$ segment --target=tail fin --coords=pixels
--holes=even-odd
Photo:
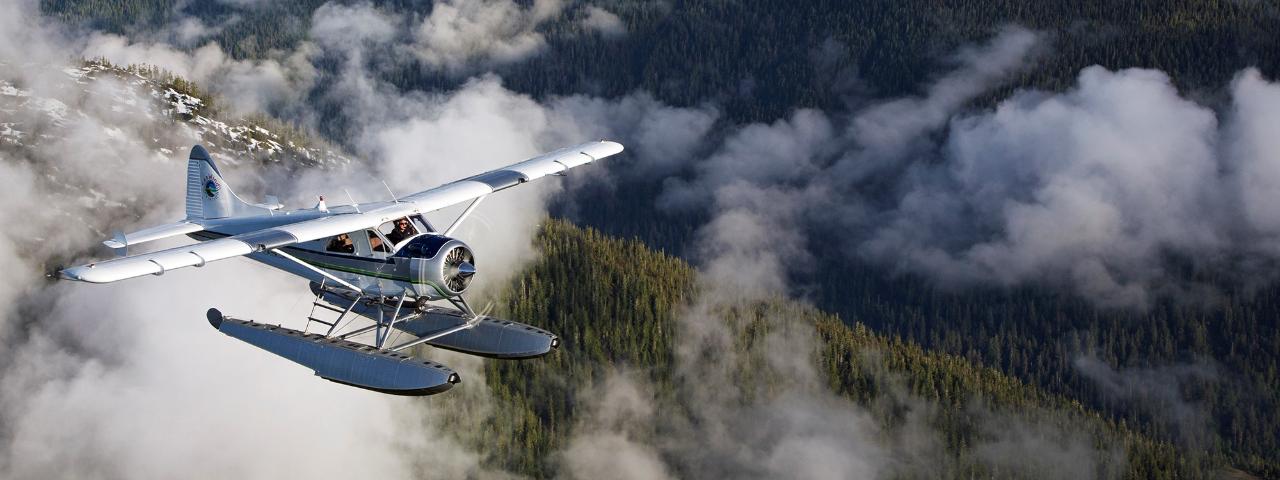
[[[199,144],[192,148],[188,163],[186,201],[186,213],[188,219],[214,219],[249,214],[261,213],[260,209],[256,208],[239,198],[223,178],[206,150]]]

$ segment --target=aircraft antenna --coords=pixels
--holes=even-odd
[[[358,205],[351,194],[350,194],[349,190],[344,187],[343,189],[344,191],[348,196],[354,209],[355,209],[357,213],[362,213],[360,210]]]
[[[387,191],[391,197],[393,203],[399,203],[399,200],[389,187],[385,180],[380,180],[384,187]]]

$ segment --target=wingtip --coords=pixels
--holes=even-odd
[[[114,277],[108,272],[106,273],[94,268],[95,264],[90,264],[67,268],[59,270],[58,274],[61,279],[77,281],[96,284],[109,283],[120,279]]]
[[[69,268],[62,268],[50,273],[50,277],[63,280],[82,281],[87,281],[82,277],[84,267],[71,267]]]
[[[223,314],[219,310],[215,308],[211,308],[207,310],[206,315],[210,325],[219,330],[224,318]]]
[[[64,272],[65,268],[61,266],[57,267],[46,271],[45,276],[47,278],[55,281],[60,280],[76,280],[68,276]]]
[[[614,141],[602,139],[584,150],[597,159],[615,155],[622,152],[625,149],[623,145]]]

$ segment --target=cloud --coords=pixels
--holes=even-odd
[[[1274,126],[1272,116],[1252,107],[1275,104],[1277,87],[1246,71],[1231,88],[1235,109],[1223,114],[1180,96],[1164,73],[1137,69],[1114,71],[1092,66],[1081,72],[1077,86],[1065,93],[1023,92],[1000,103],[994,111],[956,117],[951,123],[938,163],[916,165],[903,181],[900,201],[858,251],[869,257],[890,256],[907,269],[962,283],[976,281],[1008,286],[1031,284],[1066,286],[1104,306],[1146,306],[1158,292],[1176,293],[1196,290],[1165,268],[1169,257],[1185,259],[1203,267],[1236,269],[1233,258],[1245,253],[1246,262],[1273,261],[1270,216],[1257,207],[1267,198],[1272,159],[1259,154]],[[1246,282],[1255,273],[1239,268]]]
[[[657,202],[659,207],[670,211],[686,211],[704,207],[718,189],[730,187],[735,184],[752,186],[763,189],[790,190],[818,174],[825,168],[821,163],[832,153],[835,146],[836,131],[830,119],[821,112],[807,109],[795,112],[790,118],[776,121],[771,124],[753,124],[742,127],[724,140],[715,153],[695,166],[698,176],[693,182],[670,180]]]
[[[1115,478],[1125,464],[1123,447],[1095,446],[1090,428],[1060,412],[996,409],[976,400],[967,402],[962,412],[941,412],[942,406],[911,394],[903,379],[870,351],[863,352],[875,386],[867,405],[856,404],[834,393],[815,365],[819,344],[811,324],[801,320],[814,312],[806,307],[778,302],[769,292],[746,293],[736,284],[702,274],[698,298],[677,318],[675,375],[669,385],[678,404],[654,396],[659,387],[628,371],[610,372],[605,381],[576,393],[575,398],[588,399],[580,410],[567,447],[559,454],[572,478],[593,478],[612,471],[630,478],[670,478],[673,472],[692,477],[771,478],[897,478],[903,476],[934,477],[959,470],[1005,472],[1042,478]],[[948,450],[949,436],[937,427],[939,417],[971,423],[972,440],[963,451]],[[716,257],[707,262],[742,266],[738,276],[761,275],[752,265]],[[704,236],[702,242],[719,242],[723,239]],[[774,283],[784,281],[776,277],[763,282]]]
[[[1212,438],[1211,421],[1207,408],[1188,395],[1206,384],[1217,382],[1219,374],[1214,362],[1204,359],[1191,363],[1181,363],[1170,365],[1116,369],[1092,355],[1083,355],[1074,359],[1073,365],[1084,377],[1094,382],[1102,394],[1103,401],[1114,407],[1153,416],[1163,426],[1172,430],[1175,437],[1185,446],[1200,449],[1206,448]]]
[[[35,298],[61,298],[25,341],[14,348],[4,374],[4,414],[8,437],[2,463],[7,478],[106,477],[163,478],[179,470],[196,477],[273,478],[285,473],[318,476],[375,472],[393,476],[409,475],[404,460],[390,441],[397,435],[397,411],[409,403],[325,382],[307,374],[307,370],[220,335],[199,319],[210,304],[264,319],[295,318],[304,311],[280,307],[281,299],[300,296],[280,274],[266,274],[258,267],[235,261],[204,271],[172,274],[175,278],[141,280],[133,285],[86,290],[63,284]],[[190,294],[192,284],[240,286],[249,288],[205,287],[198,296]],[[305,462],[280,462],[278,458],[291,458],[315,454]],[[360,457],[358,464],[344,458]]]
[[[364,16],[386,20],[386,16],[362,5],[354,12],[327,10],[317,13],[312,33],[318,48],[341,50],[335,75],[316,87],[321,103],[313,106],[316,112],[341,112],[344,142],[360,156],[376,160],[376,170],[357,172],[347,179],[365,191],[383,191],[379,181],[386,181],[399,196],[523,160],[562,147],[599,139],[619,140],[629,147],[628,154],[605,161],[632,178],[676,169],[695,156],[719,115],[713,107],[677,108],[665,105],[642,91],[613,100],[580,95],[552,97],[542,102],[503,87],[500,78],[491,74],[475,76],[450,92],[404,91],[380,79],[378,67],[365,60],[385,48],[399,48],[384,41],[394,21],[353,22],[358,24],[379,23],[386,26],[372,29],[375,34],[345,26],[348,19]],[[501,285],[534,255],[529,239],[545,213],[545,199],[560,194],[559,182],[548,179],[486,199],[456,235],[473,242],[481,261],[490,266],[477,286]],[[605,184],[611,181],[601,168],[590,166],[575,170],[569,181]],[[558,5],[537,3],[523,14],[543,18],[559,13]],[[433,216],[443,227],[463,206]],[[624,165],[634,147],[636,162]],[[496,230],[511,231],[511,235],[491,235]]]
[[[586,15],[581,21],[583,26],[590,30],[594,30],[608,37],[613,37],[625,35],[626,31],[626,27],[618,16],[607,10],[594,6],[588,6],[586,9]]]
[[[954,68],[925,86],[923,95],[879,101],[845,115],[802,109],[783,120],[726,127],[722,142],[698,147],[713,152],[685,168],[693,174],[667,180],[656,206],[670,212],[707,214],[712,224],[729,221],[718,213],[759,210],[755,223],[781,228],[801,239],[778,242],[781,251],[819,247],[839,249],[855,261],[881,265],[897,272],[921,275],[945,287],[992,286],[1011,288],[1029,285],[1064,288],[1105,307],[1145,307],[1158,297],[1198,298],[1210,289],[1170,272],[1170,259],[1209,269],[1235,272],[1246,283],[1267,277],[1265,265],[1274,264],[1279,220],[1265,208],[1280,182],[1270,151],[1277,135],[1274,106],[1280,105],[1280,88],[1248,69],[1231,85],[1232,108],[1222,112],[1182,96],[1164,73],[1152,70],[1085,68],[1074,86],[1064,92],[1018,91],[989,109],[973,110],[968,104],[1018,73],[1046,48],[1038,33],[1008,27],[983,45],[966,48],[953,57]],[[803,275],[808,266],[801,255],[786,254],[785,272]],[[769,210],[753,203],[753,192],[787,207]],[[744,201],[735,205],[722,191]]]
[[[64,29],[42,16],[29,14],[39,10],[35,0],[14,0],[0,5],[0,33],[3,39],[0,43],[0,61],[11,65],[15,64],[40,63],[52,61],[56,62],[62,52],[62,45],[71,39]]]
[[[1239,202],[1250,233],[1257,236],[1258,240],[1252,247],[1273,257],[1280,253],[1277,242],[1280,238],[1280,215],[1271,207],[1280,194],[1280,161],[1275,152],[1280,152],[1280,84],[1268,81],[1255,69],[1251,68],[1241,72],[1231,85],[1232,105],[1225,127],[1225,137],[1228,157],[1223,166],[1225,170],[1234,172],[1234,186],[1240,190]]]
[[[192,17],[186,17],[181,20],[173,30],[172,34],[174,41],[177,45],[192,45],[216,32],[218,29],[206,25],[202,20]]]
[[[953,57],[959,67],[929,85],[924,97],[907,97],[881,102],[858,112],[848,125],[848,135],[861,154],[848,159],[842,168],[867,172],[867,164],[897,160],[913,146],[929,139],[926,134],[942,126],[960,109],[973,99],[993,86],[1006,81],[1009,76],[1025,67],[1043,44],[1043,38],[1036,33],[1019,27],[1007,27],[986,45],[964,48]]]
[[[401,21],[398,15],[384,11],[366,3],[348,5],[325,3],[315,10],[311,18],[310,38],[324,48],[346,50],[366,47],[371,44],[387,43],[395,40],[398,33],[398,25]]]
[[[612,164],[610,170],[618,175],[634,178],[659,178],[668,176],[681,170],[698,159],[721,115],[714,106],[706,105],[689,108],[672,107],[661,102],[646,92],[635,92],[618,98],[608,99],[585,95],[574,95],[553,98],[546,102],[551,110],[549,132],[553,134],[563,131],[575,134],[581,132],[589,138],[607,138],[622,141],[628,148],[628,158],[635,159],[633,164]]]
[[[540,141],[547,124],[547,110],[530,98],[504,89],[495,78],[477,79],[445,97],[419,101],[415,113],[394,124],[371,123],[360,141],[363,149],[381,160],[378,170],[399,195],[404,195],[530,158],[556,147]],[[477,277],[477,286],[503,286],[534,254],[531,238],[545,214],[545,197],[557,189],[557,183],[545,179],[488,198],[454,235],[473,244],[479,265],[487,266],[483,277]],[[447,214],[435,215],[439,228],[445,228],[453,218]],[[464,207],[460,206],[447,213],[458,213]]]
[[[267,0],[214,0],[220,3],[240,8],[244,8],[246,9],[259,7],[271,3]]]
[[[781,476],[805,478],[876,478],[890,473],[889,451],[879,442],[880,428],[868,412],[831,392],[813,365],[816,347],[813,328],[800,322],[799,310],[792,307],[770,308],[754,304],[760,297],[742,293],[735,284],[714,283],[714,279],[704,279],[702,295],[677,321],[676,390],[682,404],[657,420],[663,433],[655,442],[673,470],[697,477],[774,478]],[[762,337],[745,349],[738,343],[751,323]],[[746,270],[743,275],[757,274],[757,270]]]
[[[907,192],[890,222],[864,248],[871,256],[893,250],[923,270],[954,279],[978,278],[1016,286],[1059,273],[1087,296],[1111,305],[1141,305],[1148,301],[1146,287],[1164,275],[1160,265],[1164,254],[1212,251],[1226,243],[1211,212],[1220,208],[1215,179],[1218,168],[1215,152],[1217,121],[1211,111],[1179,96],[1165,75],[1153,71],[1133,70],[1115,72],[1092,66],[1081,73],[1077,88],[1060,95],[1023,93],[1001,103],[995,111],[954,119],[945,147],[946,166],[907,179]],[[956,218],[966,211],[971,221],[955,230],[934,218]],[[937,247],[948,243],[958,245],[952,252]]]
[[[989,412],[978,412],[984,422],[979,426],[989,438],[973,447],[975,459],[995,470],[1014,477],[1070,480],[1100,478],[1118,478],[1123,475],[1127,458],[1121,445],[1098,446],[1084,429],[1072,429],[1072,420],[1060,418],[1058,413],[1037,412],[1033,415],[996,415]]]
[[[321,381],[299,367],[223,337],[201,320],[204,309],[213,306],[261,320],[300,318],[307,294],[294,279],[237,260],[119,285],[47,284],[40,276],[57,259],[93,246],[109,228],[169,221],[180,216],[184,159],[157,155],[152,135],[161,135],[159,145],[194,144],[191,130],[174,128],[162,114],[148,118],[120,108],[137,100],[126,84],[103,79],[91,83],[86,93],[64,72],[53,70],[70,89],[43,84],[30,95],[55,95],[70,113],[61,127],[40,127],[37,121],[24,122],[35,134],[52,134],[38,144],[4,150],[0,167],[9,183],[0,202],[0,220],[6,225],[0,238],[9,277],[29,288],[8,293],[2,325],[8,345],[0,375],[0,419],[6,440],[0,450],[0,475],[7,478],[98,477],[162,478],[183,470],[190,476],[270,478],[289,472],[323,476],[342,471],[404,476],[409,472],[392,439],[401,433],[396,426],[404,401]],[[0,70],[6,80],[27,84],[36,70]],[[298,465],[278,460],[319,454]],[[23,110],[39,118],[44,112]]]
[[[228,109],[228,113],[235,116],[286,108],[301,101],[301,94],[308,90],[315,79],[316,71],[306,57],[308,51],[304,49],[274,58],[259,60],[236,60],[229,57],[217,43],[209,43],[190,52],[183,51],[165,43],[134,42],[119,35],[96,33],[90,35],[78,55],[88,58],[102,58],[118,65],[130,65],[135,64],[156,66],[196,83],[216,95],[221,104]]]
[[[434,5],[431,13],[415,30],[414,51],[425,64],[459,73],[477,63],[483,66],[503,65],[523,60],[541,53],[546,47],[546,38],[537,29],[539,25],[560,14],[564,7],[560,0],[537,0],[527,9],[510,0],[445,0]]]
[[[625,373],[608,376],[602,385],[588,387],[590,391],[580,392],[579,398],[587,399],[584,409],[592,413],[582,416],[585,420],[575,427],[567,447],[562,453],[570,477],[585,479],[609,477],[627,479],[663,479],[674,478],[658,452],[652,445],[656,421],[654,417],[656,401],[649,386]]]

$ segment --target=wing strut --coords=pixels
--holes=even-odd
[[[471,329],[485,319],[492,304],[486,307],[480,314],[476,314],[465,301],[461,295],[458,295],[456,301],[451,298],[447,299],[456,306],[463,310],[464,314],[467,319],[464,323],[448,329],[428,335],[419,338],[390,348],[391,351],[398,351],[447,336],[463,330]]]
[[[342,285],[358,293],[363,293],[362,289],[352,284],[307,263],[279,249],[272,249],[270,252],[292,261],[302,266]]]
[[[418,338],[414,340],[392,347],[388,350],[395,351],[399,351],[452,334],[462,330],[473,328],[483,317],[476,316],[464,323],[437,333]]]
[[[468,206],[459,216],[442,234],[445,236],[451,235],[461,224],[464,219],[472,213],[482,200],[488,196],[487,194],[478,197],[469,204]]]
[[[397,303],[394,311],[391,316],[391,320],[387,323],[385,329],[383,329],[375,335],[375,344],[377,348],[381,349],[389,336],[398,319],[401,309],[404,305],[406,296],[402,294]],[[383,324],[383,310],[379,308],[379,316],[378,325],[380,328]]]

